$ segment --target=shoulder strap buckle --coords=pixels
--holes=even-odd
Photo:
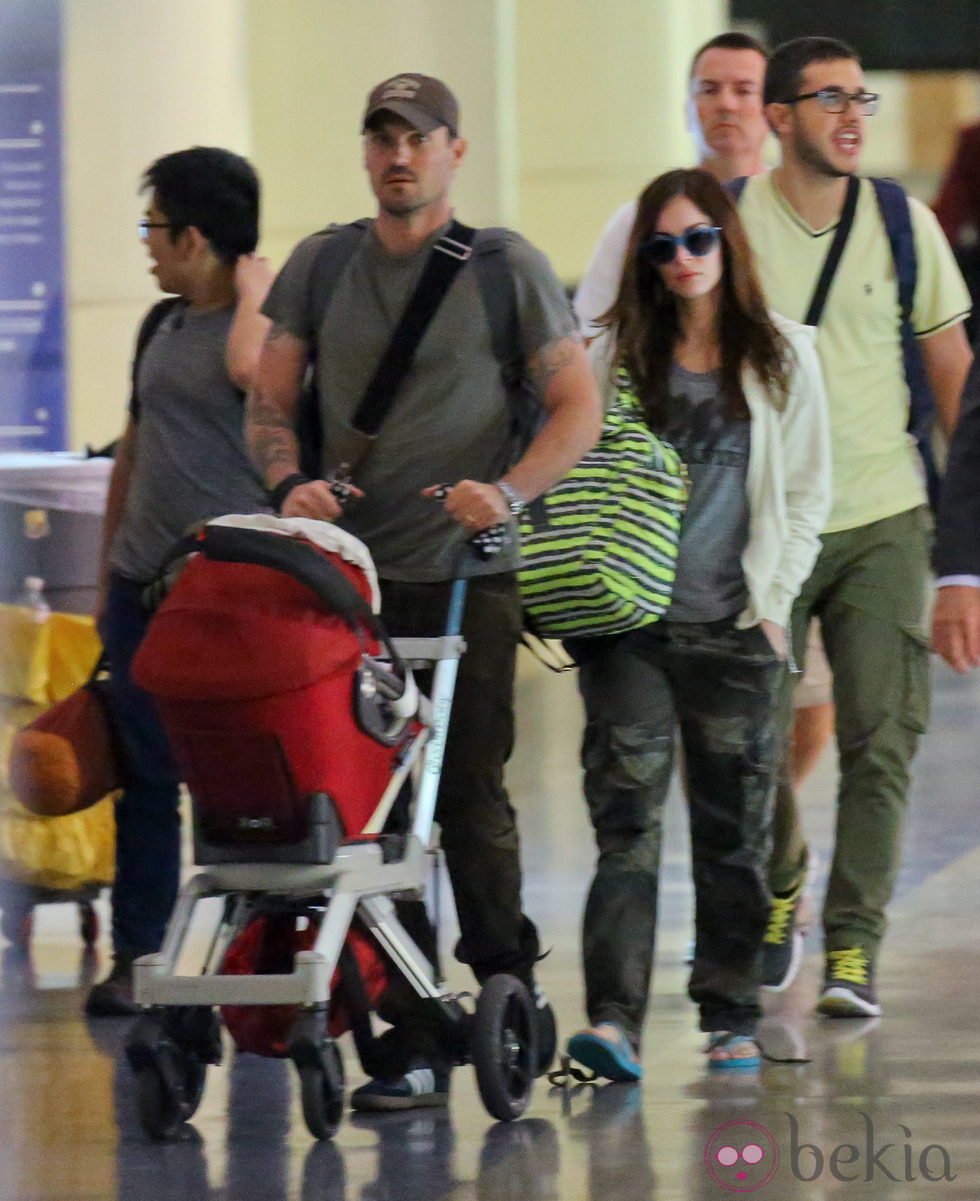
[[[462,262],[467,262],[472,255],[473,251],[472,245],[445,235],[436,241],[432,250],[438,250]]]

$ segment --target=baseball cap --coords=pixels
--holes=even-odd
[[[447,126],[452,136],[457,136],[459,120],[458,102],[448,87],[436,78],[416,73],[405,73],[393,77],[376,86],[369,95],[362,125],[362,132],[366,130],[373,117],[381,111],[390,111],[408,122],[422,133],[430,133],[442,126]]]

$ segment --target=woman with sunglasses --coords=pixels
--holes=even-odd
[[[640,198],[617,300],[601,321],[621,387],[634,397],[653,432],[676,446],[691,481],[671,606],[660,620],[623,635],[569,640],[587,715],[583,746],[584,788],[599,852],[584,916],[583,956],[589,1026],[567,1045],[570,1057],[612,1081],[641,1079],[640,1040],[647,1007],[655,937],[662,816],[672,770],[675,735],[680,732],[689,805],[697,941],[688,992],[699,1008],[710,1068],[757,1068],[761,1054],[754,1038],[760,1014],[757,974],[770,903],[766,880],[771,802],[781,742],[779,695],[787,672],[789,610],[815,559],[831,495],[826,401],[812,331],[767,312],[735,205],[720,185],[703,170],[675,170],[651,182]]]

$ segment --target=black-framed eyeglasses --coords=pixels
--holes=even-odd
[[[695,257],[703,257],[710,253],[719,242],[722,227],[701,225],[691,229],[680,235],[672,235],[662,232],[658,232],[640,244],[638,254],[652,264],[659,267],[665,266],[674,261],[679,247],[683,246],[689,254]]]
[[[861,108],[865,116],[873,116],[877,112],[880,94],[865,91],[849,93],[842,88],[830,87],[788,98],[779,103],[795,104],[808,99],[816,99],[821,108],[828,113],[839,114],[845,113],[850,105],[854,104]]]
[[[138,221],[137,226],[139,238],[143,241],[147,240],[149,230],[160,228],[173,228],[172,223],[168,222],[157,222],[151,221],[147,218],[143,218]]]

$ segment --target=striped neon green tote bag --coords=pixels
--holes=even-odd
[[[520,527],[522,562],[518,577],[528,628],[540,637],[553,638],[606,635],[623,632],[657,620],[669,606],[687,487],[686,473],[677,452],[650,432],[636,398],[622,389],[606,416],[599,443],[566,476],[524,511]]]

